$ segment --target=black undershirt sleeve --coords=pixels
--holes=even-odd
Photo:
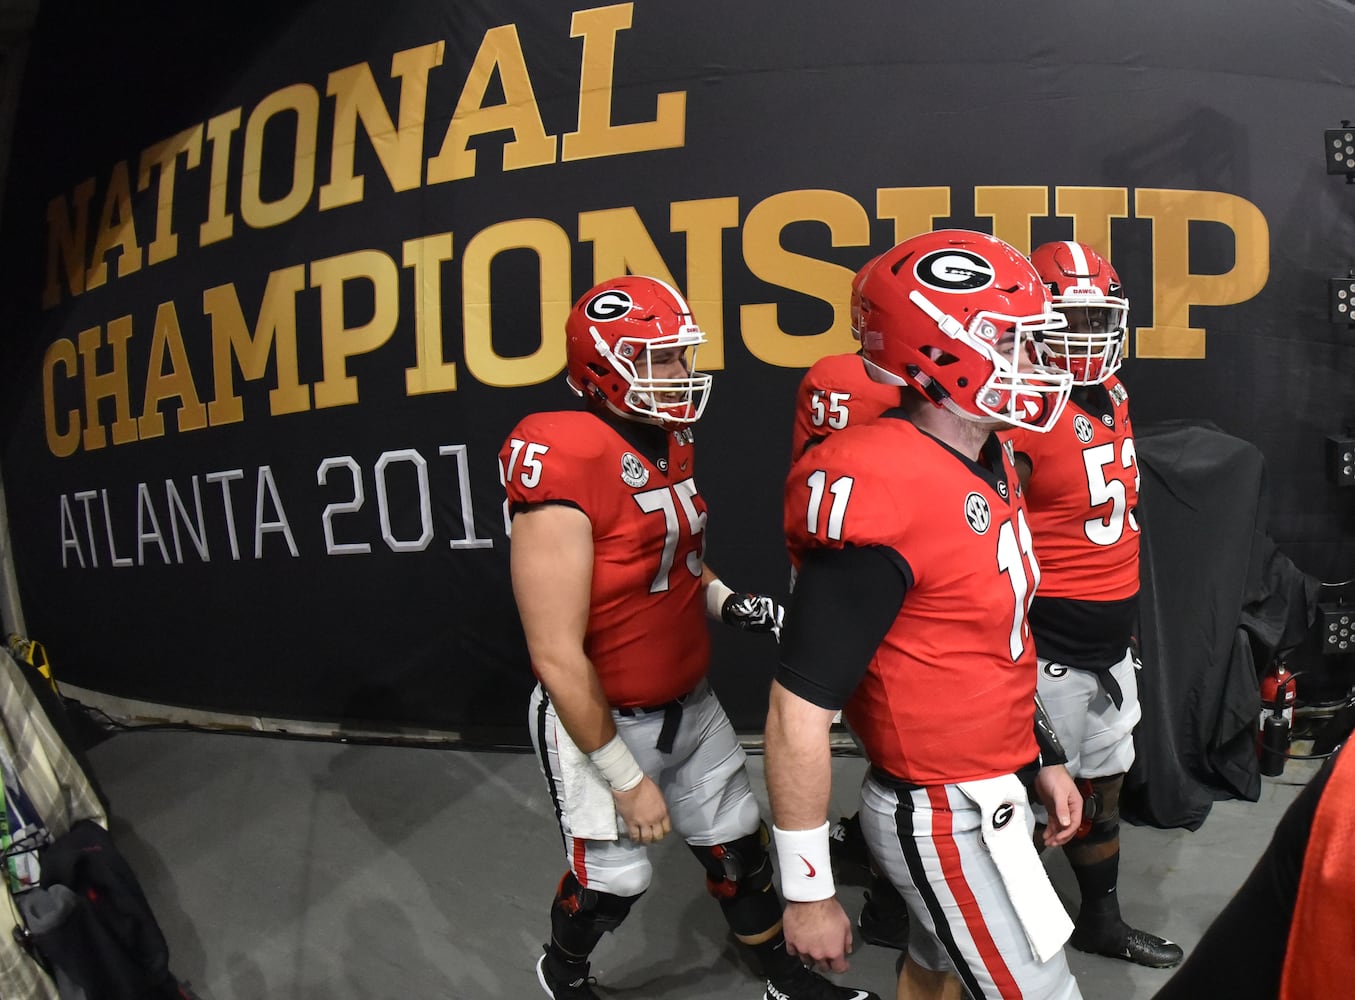
[[[514,501],[510,503],[510,516],[529,511],[541,507],[556,505],[569,507],[587,513],[578,503],[570,499],[550,499],[550,500],[526,502]]]
[[[822,708],[838,710],[847,702],[898,614],[913,577],[907,562],[895,551],[886,547],[849,548],[812,551],[800,568],[790,600],[781,645],[781,662],[774,678],[789,691]]]

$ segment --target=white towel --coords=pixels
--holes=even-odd
[[[562,725],[557,723],[555,730],[564,806],[561,819],[565,832],[572,837],[591,840],[612,841],[619,839],[619,822],[611,787],[586,754],[577,748]]]
[[[957,784],[957,788],[979,807],[982,816],[981,837],[999,873],[1035,957],[1042,964],[1057,955],[1072,933],[1073,925],[1050,881],[1032,841],[1026,820],[1029,804],[1025,788],[1014,775]]]

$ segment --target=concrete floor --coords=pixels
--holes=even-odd
[[[377,1000],[410,997],[445,1000],[529,1000],[542,996],[533,969],[548,931],[547,906],[564,867],[559,837],[535,760],[531,755],[364,745],[197,732],[152,731],[119,733],[88,752],[113,807],[113,834],[140,877],[170,945],[172,968],[207,1000]],[[761,985],[740,956],[704,886],[698,864],[672,837],[655,849],[655,882],[621,930],[605,939],[593,956],[600,996],[640,1000],[755,1000]],[[1248,873],[1277,820],[1315,767],[1292,761],[1281,779],[1266,779],[1260,802],[1219,801],[1198,833],[1124,827],[1121,906],[1130,921],[1190,946]],[[1149,999],[1170,974],[1069,951],[1086,1000]],[[896,952],[860,944],[844,983],[867,987],[892,1000]],[[851,813],[863,768],[859,758],[835,758],[834,815]],[[1074,908],[1075,886],[1061,853],[1051,852],[1049,866],[1056,886]],[[841,893],[855,917],[862,890],[848,886]],[[763,790],[762,757],[750,757],[755,789]]]

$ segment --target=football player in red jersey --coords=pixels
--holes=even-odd
[[[1081,798],[1037,709],[1035,649],[1024,616],[1039,579],[1024,504],[1008,450],[993,432],[1003,425],[1041,427],[1057,418],[1071,389],[1071,375],[1044,364],[1039,335],[1065,325],[1030,263],[1008,244],[982,233],[947,229],[906,240],[870,264],[858,285],[862,354],[874,378],[903,388],[901,408],[833,434],[794,463],[786,484],[785,532],[798,574],[771,693],[766,733],[766,769],[783,892],[787,947],[840,972],[851,941],[851,924],[836,899],[828,860],[829,727],[839,708],[863,745],[871,766],[861,791],[859,818],[873,858],[908,902],[909,948],[897,989],[908,997],[1080,997],[1062,947],[1072,927],[1033,845],[1029,786],[1049,810],[1046,844],[1064,843],[1077,828]]]
[[[1069,758],[1068,768],[1083,790],[1089,823],[1064,849],[1078,882],[1082,902],[1070,942],[1077,949],[1157,968],[1174,967],[1184,957],[1181,947],[1161,937],[1129,926],[1121,919],[1117,890],[1119,863],[1119,799],[1124,777],[1134,758],[1133,730],[1141,715],[1131,641],[1138,611],[1140,534],[1136,516],[1139,480],[1127,392],[1116,375],[1122,359],[1129,307],[1115,269],[1095,248],[1076,242],[1049,242],[1034,250],[1032,263],[1053,294],[1054,307],[1067,318],[1067,328],[1044,336],[1053,364],[1073,374],[1074,386],[1068,406],[1046,434],[1014,429],[1009,436],[1025,494],[1042,581],[1029,613],[1039,661],[1039,692]]]
[[[859,423],[872,419],[885,410],[899,405],[900,395],[897,387],[882,384],[870,379],[859,353],[827,355],[817,361],[806,371],[797,389],[792,447],[792,461],[799,457],[809,445],[854,422]]]
[[[860,351],[822,357],[808,368],[798,387],[795,401],[791,456],[794,463],[806,449],[849,425],[864,423],[901,404],[901,388],[872,379]],[[869,883],[858,924],[863,941],[905,950],[908,932],[906,905],[887,878],[875,870],[861,834],[858,816],[843,817],[830,829],[830,844],[834,851],[834,863],[863,874]],[[853,337],[858,339],[859,282],[869,271],[868,265],[858,271],[852,284]]]
[[[712,377],[693,371],[695,348],[706,339],[678,291],[650,277],[625,276],[600,283],[577,300],[566,322],[568,383],[586,401],[583,410],[529,415],[511,432],[498,458],[511,512],[511,580],[538,684],[531,699],[529,723],[569,860],[550,910],[551,938],[536,966],[540,985],[555,1000],[595,1000],[588,957],[603,934],[619,925],[652,879],[647,846],[675,829],[707,871],[707,885],[737,938],[754,952],[767,978],[765,997],[787,1000],[878,1000],[874,994],[839,987],[813,972],[785,950],[765,831],[736,734],[706,680],[709,652],[706,615],[747,630],[777,633],[782,610],[771,597],[731,592],[704,563],[706,506],[696,487],[692,427],[704,409]]]
[[[809,367],[798,386],[795,403],[791,456],[792,462],[800,457],[808,446],[849,425],[870,420],[885,410],[899,405],[900,395],[898,387],[877,382],[869,376],[860,352],[824,356]],[[862,268],[853,282],[853,305],[859,300],[856,283],[868,268]],[[858,330],[854,314],[852,329],[854,338]]]

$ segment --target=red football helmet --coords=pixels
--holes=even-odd
[[[882,255],[877,255],[860,268],[853,278],[851,289],[851,332],[854,339],[859,342],[861,338],[861,332],[864,327],[864,318],[861,311],[861,286],[865,278]]]
[[[1074,241],[1043,243],[1031,256],[1031,262],[1052,293],[1054,308],[1062,313],[1068,321],[1067,329],[1045,338],[1052,363],[1071,372],[1077,385],[1102,384],[1121,367],[1129,302],[1124,298],[1118,275],[1109,262],[1090,246]]]
[[[651,277],[626,275],[601,282],[583,295],[573,306],[566,321],[568,385],[594,405],[603,405],[622,417],[672,428],[697,421],[705,407],[712,376],[692,370],[697,346],[707,341],[682,294],[667,284]]]
[[[943,230],[912,237],[868,263],[853,285],[852,309],[868,370],[877,381],[915,387],[934,403],[970,420],[991,420],[1039,431],[1052,427],[1066,403],[1072,386],[1071,374],[1048,365],[1040,335],[1064,327],[1065,319],[1052,309],[1050,294],[1027,259],[1007,243],[988,235],[964,230]]]

